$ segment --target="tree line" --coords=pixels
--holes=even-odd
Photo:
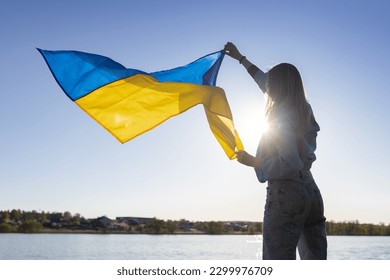
[[[385,225],[384,223],[376,224],[361,223],[357,220],[353,221],[348,221],[338,222],[332,221],[326,222],[326,230],[328,235],[353,235],[374,236],[390,236],[390,225]]]
[[[73,215],[67,211],[63,213],[59,212],[53,212],[53,213],[41,211],[42,212],[32,211],[23,211],[19,209],[14,209],[10,211],[0,211],[0,233],[16,232],[25,233],[29,233],[40,232],[46,227],[56,227],[63,224],[70,226],[75,225],[73,226],[80,225],[80,222],[84,219],[81,215],[77,213]]]
[[[49,212],[25,211],[13,209],[13,210],[0,211],[0,233],[9,233],[14,232],[25,233],[48,232],[48,230],[57,231],[63,230],[76,231],[84,231],[88,230],[103,233],[111,233],[115,232],[122,233],[170,234],[183,233],[225,234],[262,234],[262,222],[244,222],[240,221],[232,222],[211,221],[205,222],[191,222],[183,219],[178,221],[168,220],[167,221],[155,218],[150,219],[144,224],[136,224],[120,222],[103,217],[92,219],[86,219],[78,213],[72,214],[67,211],[63,213],[59,212]],[[328,235],[363,235],[390,236],[390,225],[385,225],[384,223],[376,224],[359,223],[359,220],[338,222],[332,221],[326,221],[326,230]]]

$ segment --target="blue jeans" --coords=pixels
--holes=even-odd
[[[323,202],[321,194],[312,176],[310,171],[301,171],[296,177],[286,180],[274,180],[268,182],[266,203],[265,208],[263,226],[263,259],[268,260],[281,260],[296,259],[296,249],[298,246],[298,251],[301,259],[319,259],[323,260],[327,258],[327,242],[325,228],[325,222]]]

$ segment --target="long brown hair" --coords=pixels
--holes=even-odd
[[[266,108],[266,116],[271,122],[282,113],[280,110],[288,110],[293,113],[292,117],[294,117],[296,121],[296,128],[298,133],[302,135],[306,129],[310,119],[310,107],[306,99],[305,93],[301,76],[298,70],[294,65],[286,63],[282,63],[275,66],[268,71],[267,89],[268,97]]]

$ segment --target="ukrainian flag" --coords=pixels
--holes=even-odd
[[[218,72],[224,56],[223,50],[205,56],[187,65],[169,70],[149,73],[134,69],[129,69],[107,57],[99,55],[76,51],[51,51],[38,49],[44,58],[54,77],[67,96],[122,143],[126,142],[143,133],[152,129],[168,119],[181,113],[199,104],[203,104],[210,128],[225,152],[230,159],[235,159],[237,150],[243,150],[243,146],[234,126],[231,112],[223,89],[215,86]]]

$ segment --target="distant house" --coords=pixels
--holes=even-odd
[[[129,230],[129,225],[125,223],[119,223],[115,222],[109,229],[115,231],[125,231]]]
[[[93,219],[88,219],[82,218],[80,222],[79,228],[83,230],[93,230],[94,228],[92,224]]]
[[[178,229],[187,231],[191,231],[193,229],[194,223],[191,222],[187,220],[182,220],[179,222]]]
[[[225,227],[229,228],[234,231],[237,232],[243,232],[247,231],[248,227],[248,225],[244,222],[227,222],[223,224],[225,225]]]
[[[153,218],[135,217],[116,217],[116,222],[119,223],[125,223],[129,225],[130,226],[147,225]]]
[[[93,222],[90,223],[96,228],[96,227],[107,228],[111,227],[113,223],[113,221],[105,216],[103,216],[91,221]]]

